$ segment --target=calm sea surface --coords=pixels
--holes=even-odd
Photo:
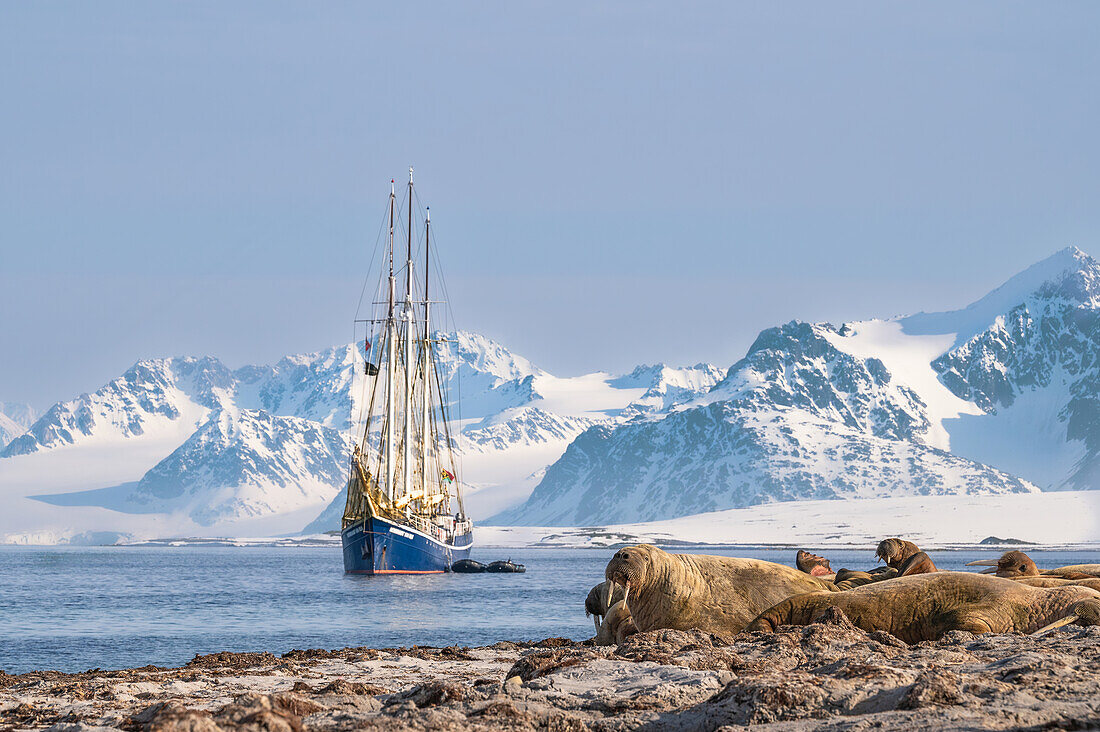
[[[139,547],[65,548],[0,547],[0,668],[12,674],[37,669],[77,670],[122,668],[151,664],[171,666],[187,663],[195,654],[226,650],[283,652],[295,648],[341,648],[346,646],[483,645],[503,639],[540,639],[552,636],[591,637],[592,621],[584,616],[583,601],[590,587],[603,579],[603,569],[614,550],[572,549],[485,550],[474,554],[480,561],[509,558],[528,565],[523,575],[344,576],[339,547]],[[793,565],[794,549],[705,549],[706,553],[752,557]],[[1095,552],[1029,551],[1040,567],[1095,561]],[[1000,555],[993,550],[931,552],[940,569],[960,569],[966,561]],[[822,551],[834,567],[867,568],[875,565],[872,551]]]

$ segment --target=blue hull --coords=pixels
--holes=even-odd
[[[468,558],[472,547],[472,532],[457,536],[454,544],[449,544],[410,527],[379,517],[371,517],[345,528],[341,532],[345,572],[357,574],[419,574],[447,572],[455,561]]]

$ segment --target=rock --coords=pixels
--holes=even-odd
[[[433,680],[416,686],[409,690],[393,696],[387,706],[408,701],[413,702],[417,708],[429,707],[456,701],[464,701],[483,698],[480,692],[470,687],[444,680]]]
[[[190,668],[217,669],[241,669],[262,666],[274,666],[277,662],[277,658],[272,654],[267,652],[259,653],[245,653],[220,652],[206,655],[197,655],[186,666]]]
[[[529,681],[557,670],[580,664],[606,655],[595,649],[562,648],[535,651],[518,660],[506,674],[506,682],[513,677],[518,677],[523,681]]]
[[[302,732],[301,718],[292,708],[305,709],[309,712],[320,711],[323,707],[289,693],[277,697],[255,693],[249,693],[240,696],[231,704],[223,706],[215,712],[214,717],[220,727],[245,732]]]
[[[357,695],[376,695],[390,693],[382,687],[372,684],[366,684],[358,682],[350,682],[341,678],[337,678],[319,690],[317,693],[322,694]]]
[[[190,709],[177,701],[173,700],[151,705],[133,716],[133,722],[139,725],[146,732],[219,732],[220,728],[214,721],[211,714],[205,711]]]
[[[957,674],[939,669],[929,669],[921,673],[905,693],[897,708],[902,709],[919,709],[930,706],[950,706],[964,703],[968,697],[960,689],[960,680]]]

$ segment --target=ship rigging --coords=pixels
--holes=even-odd
[[[428,298],[432,247],[430,210],[425,210],[422,251],[414,237],[414,203],[413,172],[411,167],[405,206],[407,217],[404,272],[395,269],[395,225],[398,214],[395,185],[392,180],[388,209],[387,271],[381,285],[386,297],[373,304],[383,309],[380,316],[361,321],[368,325],[364,343],[367,398],[361,415],[359,437],[351,457],[342,533],[345,572],[366,574],[447,572],[454,561],[467,558],[472,544],[472,524],[465,514],[449,425],[446,385],[437,365],[442,336],[432,332],[432,305],[443,303]],[[422,283],[415,278],[420,251],[423,268]],[[399,292],[398,274],[403,281]]]

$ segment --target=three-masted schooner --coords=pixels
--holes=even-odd
[[[420,251],[413,229],[413,184],[411,167],[406,204],[408,210],[406,256],[402,291],[398,293],[394,262],[395,191],[392,180],[389,204],[388,275],[381,284],[387,298],[376,304],[385,308],[380,317],[370,318],[365,342],[367,390],[359,440],[352,453],[341,535],[345,572],[366,574],[448,572],[452,563],[468,557],[472,544],[472,522],[465,516],[449,432],[445,384],[437,368],[438,338],[431,333],[431,301],[428,294],[431,238],[430,210],[424,216],[422,282],[415,277]],[[452,514],[452,491],[458,510]]]

